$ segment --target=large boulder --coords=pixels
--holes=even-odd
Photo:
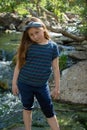
[[[61,90],[60,95],[60,99],[71,102],[76,103],[87,104],[87,59],[86,61],[80,62],[79,62],[71,67],[63,71],[62,74],[60,82],[60,92]]]
[[[19,25],[22,21],[22,19],[17,15],[13,13],[0,13],[0,26],[6,27],[4,28],[7,29],[12,29],[14,28],[12,27],[17,28],[18,25],[19,27]]]

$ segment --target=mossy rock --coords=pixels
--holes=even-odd
[[[8,89],[8,85],[7,81],[0,81],[0,88],[4,90],[7,90]]]

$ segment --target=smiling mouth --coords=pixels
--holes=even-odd
[[[37,42],[41,39],[36,39],[38,40],[34,40]]]

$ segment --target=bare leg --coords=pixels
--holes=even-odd
[[[60,130],[58,122],[56,116],[54,116],[50,118],[47,118],[48,123],[50,126],[52,130]]]
[[[23,118],[25,126],[25,129],[27,130],[31,130],[32,118],[32,111],[24,110],[23,111]]]

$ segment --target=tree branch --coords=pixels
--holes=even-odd
[[[61,33],[65,36],[75,40],[76,41],[81,42],[85,40],[87,40],[87,37],[83,36],[78,36],[65,31],[66,30],[55,28],[57,29],[55,29],[51,27],[47,27],[48,29],[49,30],[56,33]]]

